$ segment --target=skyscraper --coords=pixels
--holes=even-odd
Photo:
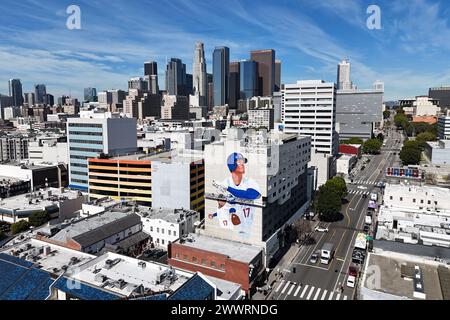
[[[258,63],[258,96],[272,96],[274,91],[275,85],[275,50],[271,49],[266,50],[261,50],[251,51],[251,60]]]
[[[344,60],[338,64],[337,75],[337,80],[338,90],[351,90],[352,88],[352,83],[350,79],[350,63],[348,60]]]
[[[144,75],[147,76],[154,75],[158,75],[157,68],[157,62],[153,61],[149,61],[151,62],[145,62],[144,65]]]
[[[157,62],[153,61],[149,61],[151,62],[145,62],[144,65],[144,73],[145,77],[144,77],[148,82],[148,92],[152,94],[158,94],[159,92],[158,75],[157,66]]]
[[[194,94],[193,93],[193,75],[187,73],[186,76],[186,80],[185,93],[184,93],[186,96]]]
[[[275,86],[274,91],[276,92],[280,92],[281,88],[281,61],[279,60],[275,60]]]
[[[201,42],[197,42],[195,46],[193,64],[193,88],[194,94],[199,94],[199,102],[200,106],[206,106],[207,102],[207,68],[204,51],[204,44]]]
[[[240,62],[240,99],[244,100],[249,99],[257,95],[258,95],[258,87],[257,76],[258,64],[254,61],[250,61],[246,60]]]
[[[213,91],[214,89],[213,104],[215,106],[220,106],[224,105],[228,103],[229,93],[229,47],[216,47],[213,52]]]
[[[89,87],[84,89],[84,101],[89,102],[97,102],[98,98],[97,96],[97,92],[96,88],[93,88]]]
[[[166,72],[166,88],[167,94],[172,95],[186,95],[186,65],[182,63],[182,60],[177,58],[171,58],[167,65]]]
[[[237,109],[238,105],[238,101],[240,98],[240,62],[230,62],[230,66],[229,87],[229,105],[230,109]]]
[[[35,97],[35,93],[33,92],[29,92],[31,93],[25,93],[24,96],[24,102],[28,104],[28,106],[30,106],[34,105],[36,101]]]
[[[22,85],[20,79],[10,79],[9,82],[9,94],[13,99],[13,106],[17,107],[22,106],[23,102]]]
[[[44,103],[44,100],[46,96],[46,88],[45,84],[37,84],[34,86],[35,92],[35,100],[37,104],[41,104]]]
[[[131,78],[128,82],[128,89],[137,89],[143,92],[147,92],[149,87],[147,80],[143,79],[145,78],[137,77],[133,77],[135,78]]]

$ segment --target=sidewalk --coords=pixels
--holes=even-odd
[[[283,277],[287,275],[283,270],[289,270],[292,265],[294,259],[299,252],[303,246],[299,246],[295,243],[292,243],[291,246],[286,253],[281,259],[275,268],[271,271],[267,280],[267,285],[271,285],[271,289],[266,296],[261,292],[257,292],[253,295],[252,300],[266,300],[271,295],[275,285],[277,281],[280,281]],[[320,223],[319,219],[311,221],[311,229],[314,230]],[[278,270],[280,274],[284,274],[282,278],[278,273]]]

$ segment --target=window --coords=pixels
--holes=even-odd
[[[221,270],[225,270],[225,264],[220,264],[220,268]]]
[[[193,263],[197,263],[197,257],[192,257],[192,261]]]
[[[403,197],[400,197],[400,201],[403,201]]]
[[[176,258],[179,258],[180,256],[179,252],[178,254],[177,252],[175,255]]]
[[[425,203],[424,202],[423,198],[421,201],[421,204]]]
[[[428,205],[431,205],[431,200],[428,200]]]
[[[168,230],[168,234],[170,237],[171,234],[171,230]]]
[[[187,260],[186,261],[188,260],[188,256],[187,255],[183,255],[183,260]]]
[[[150,232],[153,232],[153,226],[150,227]]]
[[[162,228],[161,231],[162,234],[164,234],[164,228]]]
[[[173,231],[173,235],[176,236],[176,231]]]
[[[413,203],[416,203],[416,199],[413,199]]]
[[[207,263],[206,259],[202,259],[201,262],[202,265],[205,266],[207,265]]]
[[[159,233],[159,226],[157,229],[157,233]]]
[[[166,244],[165,243],[165,240],[163,238],[161,241],[162,245]]]
[[[210,264],[212,268],[215,268],[216,267],[216,263],[213,261],[211,261]]]
[[[390,200],[393,200],[393,196],[390,196]]]

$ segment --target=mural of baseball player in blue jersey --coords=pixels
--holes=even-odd
[[[253,180],[245,176],[245,165],[248,161],[241,153],[233,153],[227,157],[227,165],[231,175],[220,184],[213,180],[213,186],[220,191],[222,199],[218,200],[218,208],[216,213],[208,215],[210,219],[218,218],[221,227],[232,230],[236,230],[241,237],[249,237],[254,214],[255,208],[252,204],[261,197],[261,193],[258,184]]]

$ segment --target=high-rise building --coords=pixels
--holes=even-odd
[[[5,119],[4,109],[7,108],[12,107],[13,105],[13,98],[10,96],[8,96],[0,94],[0,107],[1,115],[2,119]]]
[[[109,90],[109,91],[111,95],[111,104],[122,104],[124,99],[126,98],[127,92],[123,90],[119,89],[112,89],[114,90]]]
[[[258,63],[254,61],[245,60],[240,62],[240,99],[243,100],[249,99],[253,97],[258,95]]]
[[[186,65],[182,63],[182,60],[177,58],[171,58],[167,65],[166,72],[166,90],[168,95],[186,95]]]
[[[149,61],[151,62],[145,62],[144,65],[144,74],[145,76],[158,75],[157,68],[157,62],[153,61]]]
[[[193,75],[191,74],[186,74],[186,79],[185,94],[186,96],[194,94],[193,93]]]
[[[349,90],[353,88],[353,85],[350,79],[350,67],[351,69],[350,63],[348,60],[344,60],[338,64],[337,73],[337,89],[340,90]]]
[[[429,91],[429,97],[435,100],[439,100],[439,105],[442,107],[446,108],[450,108],[450,86],[444,86],[442,87],[430,88]]]
[[[240,62],[230,62],[230,66],[229,87],[229,108],[232,109],[237,109],[238,105],[238,102],[240,98]]]
[[[54,104],[54,96],[50,94],[47,93],[44,98],[44,104],[46,105],[53,106]]]
[[[267,264],[282,245],[279,241],[283,228],[299,218],[305,211],[308,206],[307,165],[310,160],[311,145],[309,137],[279,133],[249,133],[244,140],[238,131],[230,129],[226,137],[217,142],[205,146],[205,229],[201,233],[213,237],[263,247],[264,259]],[[232,195],[243,192],[233,200],[228,200],[223,191],[228,189]]]
[[[213,86],[214,90],[213,103],[214,106],[222,106],[228,103],[229,93],[229,47],[216,47],[213,52]]]
[[[128,82],[128,89],[137,89],[143,92],[147,92],[149,88],[149,84],[148,84],[147,80],[141,77],[133,77],[135,78],[131,78]]]
[[[29,92],[31,93],[25,93],[24,96],[24,103],[27,103],[29,107],[30,106],[34,105],[36,102],[35,97],[35,93],[33,92]]]
[[[275,60],[275,86],[274,90],[275,92],[279,92],[281,89],[281,61],[279,60]]]
[[[20,79],[10,79],[9,82],[9,94],[13,99],[13,103],[15,107],[19,107],[23,105],[23,100],[22,85]]]
[[[35,100],[37,104],[43,104],[47,93],[45,84],[37,84],[34,86],[35,94]]]
[[[261,50],[251,51],[251,60],[258,63],[258,96],[272,96],[275,88],[275,50],[271,49],[266,50]]]
[[[146,80],[148,84],[148,88],[147,91],[151,94],[159,94],[158,76],[156,75],[147,75],[145,77],[144,75],[145,82]]]
[[[213,101],[214,93],[213,95],[214,90],[213,81],[213,75],[208,73],[207,74],[207,105],[209,110],[211,110],[213,106]]]
[[[161,115],[161,119],[184,120],[189,120],[190,116],[189,109],[190,111],[189,104],[189,99],[185,96],[181,96],[167,95],[162,98]]]
[[[154,94],[144,93],[137,89],[130,89],[128,95],[124,101],[123,99],[123,111],[127,116],[142,120],[148,117],[160,117],[161,113],[161,96],[158,94]]]
[[[96,88],[89,87],[84,89],[84,101],[87,102],[97,102],[98,98],[97,96],[97,92]]]
[[[206,106],[207,102],[207,68],[204,51],[204,44],[198,41],[195,46],[193,64],[193,89],[194,95],[198,93],[199,99],[199,106]]]
[[[305,81],[298,81],[294,84],[285,84],[282,93],[282,120],[285,133],[295,133],[311,137],[311,164],[315,169],[315,188],[319,187],[335,175],[336,169],[336,164],[335,157],[338,153],[339,142],[336,130],[336,88],[334,83],[329,83],[319,80],[309,80]]]
[[[112,93],[109,91],[103,91],[98,93],[98,102],[101,104],[108,105],[112,104]]]
[[[438,119],[438,138],[444,140],[450,140],[450,112],[446,112],[448,113],[445,115],[440,116]]]
[[[136,119],[132,118],[122,118],[115,114],[107,113],[82,112],[79,118],[68,118],[67,121],[68,146],[69,147],[70,187],[76,189],[88,191],[88,159],[97,157],[101,154],[115,155],[130,152],[135,152],[137,148]]]

